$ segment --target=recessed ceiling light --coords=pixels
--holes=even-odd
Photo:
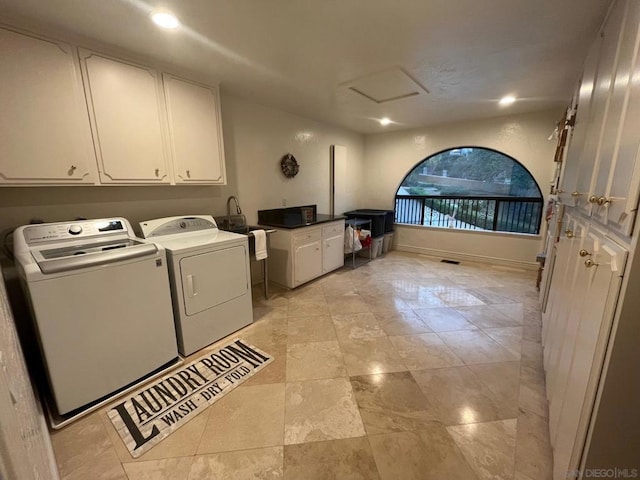
[[[389,118],[385,117],[379,120],[381,125],[386,126],[390,124],[391,122],[391,120]]]
[[[168,29],[175,29],[180,26],[180,22],[177,17],[168,12],[162,11],[160,12],[156,12],[151,15],[152,21],[157,25],[163,28]]]
[[[511,95],[509,95],[504,97],[499,101],[499,105],[503,106],[507,106],[512,104],[516,101],[516,97]]]

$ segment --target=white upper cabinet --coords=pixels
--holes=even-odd
[[[96,182],[95,159],[77,59],[74,48],[64,43],[0,28],[0,103],[2,110],[0,117],[0,184],[90,184]]]
[[[170,183],[171,179],[168,169],[167,152],[165,147],[164,120],[161,86],[158,72],[150,68],[118,60],[93,52],[80,49],[80,55],[84,74],[85,88],[98,160],[98,166],[101,182],[114,184],[145,183],[163,184]]]
[[[574,206],[578,200],[587,193],[577,190],[578,173],[581,169],[580,164],[586,140],[594,88],[602,38],[598,37],[590,49],[584,65],[584,70],[578,93],[577,109],[575,123],[572,129],[572,135],[565,164],[563,168],[563,174],[561,182],[561,199],[565,205]]]
[[[636,79],[640,76],[640,2],[620,0],[616,3],[599,37],[592,47],[585,64],[573,137],[563,172],[561,199],[564,204],[579,207],[583,212],[622,236],[630,236],[633,229],[638,203],[640,179],[640,138],[637,133],[640,127],[640,87]]]
[[[640,163],[638,157],[640,150],[640,88],[637,80],[640,76],[640,4],[636,2],[629,2],[619,65],[612,97],[612,104],[616,105],[618,117],[613,117],[611,129],[615,136],[615,145],[610,155],[603,159],[603,167],[599,171],[594,192],[599,202],[594,212],[599,221],[606,223],[609,227],[626,236],[631,236],[638,202],[638,187],[640,183]]]
[[[168,120],[168,127],[175,179],[175,183],[195,184],[199,183],[212,184],[226,184],[225,164],[218,89],[201,85],[163,73],[163,81]]]
[[[597,72],[595,80],[589,115],[590,115],[584,147],[581,154],[576,189],[582,194],[578,206],[590,215],[591,210],[593,191],[595,180],[594,172],[598,171],[598,163],[601,158],[603,146],[607,144],[608,139],[605,138],[605,127],[611,101],[611,91],[618,61],[621,32],[625,14],[625,2],[619,2],[611,13],[602,31],[602,43]]]

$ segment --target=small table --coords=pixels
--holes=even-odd
[[[358,257],[363,259],[357,263],[356,258],[356,252],[353,247],[355,242],[354,238],[352,236],[351,241],[351,252],[344,255],[351,255],[351,268],[356,268],[364,264],[369,262],[372,258],[371,251],[372,243],[368,248],[369,254],[369,258],[363,257]],[[357,227],[368,226],[368,230],[371,231],[372,219],[362,219],[354,218],[352,219],[347,219],[345,222],[345,226],[351,226],[355,230]],[[347,262],[345,262],[345,266],[348,266]]]

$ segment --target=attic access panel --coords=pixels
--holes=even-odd
[[[394,67],[394,68],[371,74],[341,84],[341,86],[358,94],[378,104],[381,104],[402,99],[424,95],[429,93],[429,91],[400,67]]]

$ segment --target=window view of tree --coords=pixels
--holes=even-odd
[[[407,175],[398,190],[396,197],[396,222],[478,230],[491,230],[538,234],[542,208],[542,197],[539,187],[531,175],[518,161],[495,150],[471,147],[462,147],[444,151],[425,159]]]

